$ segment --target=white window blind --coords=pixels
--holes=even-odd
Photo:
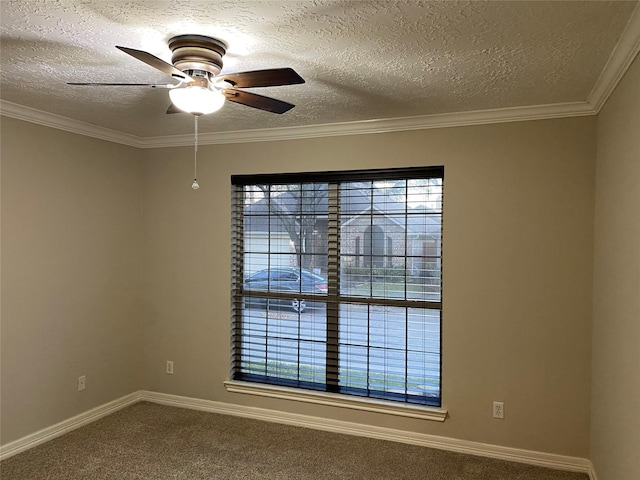
[[[233,176],[232,379],[436,406],[441,404],[442,230],[443,166],[405,169],[266,175]]]

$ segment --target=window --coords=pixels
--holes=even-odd
[[[443,166],[405,169],[233,176],[232,380],[237,380],[439,407],[441,403],[441,308]]]

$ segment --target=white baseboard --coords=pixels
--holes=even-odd
[[[4,445],[0,445],[0,461],[58,437],[71,431],[93,422],[103,417],[123,408],[140,401],[140,392],[135,392],[92,409],[88,411],[36,432]]]
[[[587,459],[507,447],[445,437],[335,420],[252,407],[145,391],[140,391],[141,399],[160,404],[248,418],[338,433],[348,434],[397,442],[498,459],[569,471],[582,472],[591,476],[591,462]]]
[[[590,480],[598,480],[591,461],[587,459],[488,444],[439,436],[335,420],[213,401],[146,391],[138,391],[98,407],[5,445],[0,446],[0,460],[4,459],[53,439],[139,401],[147,401],[164,405],[248,418],[332,432],[385,440],[510,461],[556,469],[585,473],[589,475]]]

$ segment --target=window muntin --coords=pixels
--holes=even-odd
[[[234,177],[234,286],[232,379],[296,387],[436,406],[440,406],[441,280],[443,168],[433,168],[379,171],[370,179],[366,178],[371,172],[305,174]],[[245,280],[261,275],[269,280],[258,285]]]

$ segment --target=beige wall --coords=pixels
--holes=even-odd
[[[142,307],[144,326],[144,387],[155,391],[320,416],[534,450],[584,457],[589,455],[594,181],[596,118],[579,118],[357,136],[202,147],[198,155],[200,191],[191,191],[192,149],[183,148],[144,150],[142,214]],[[443,380],[443,401],[451,417],[443,424],[229,393],[222,386],[229,372],[230,174],[392,167],[445,164]],[[505,401],[505,421],[491,419],[492,400]],[[163,374],[166,359],[175,361],[175,375]]]
[[[591,457],[600,480],[640,479],[640,356],[640,64],[640,58],[637,58],[598,117],[598,133],[595,222],[594,301]]]
[[[1,370],[1,443],[5,444],[137,390],[141,382],[139,348],[141,343],[139,275],[140,193],[140,166],[136,149],[2,117],[1,130],[2,189],[1,194],[2,221],[1,242],[2,267]],[[86,375],[87,389],[79,394],[76,383],[79,375]]]
[[[595,118],[582,118],[336,138],[202,147],[200,153],[200,191],[191,191],[191,148],[137,150],[9,119],[2,122],[2,422],[3,444],[141,388],[238,404],[264,407],[548,452],[587,457],[589,437],[590,344]],[[229,199],[231,174],[304,170],[431,165],[446,165],[444,334],[443,399],[451,417],[443,424],[226,393],[222,385],[229,368],[229,292],[230,264]],[[492,400],[506,401],[506,420],[490,418]],[[88,389],[77,394],[76,377],[86,373]],[[175,375],[163,374],[166,359],[175,361]]]

